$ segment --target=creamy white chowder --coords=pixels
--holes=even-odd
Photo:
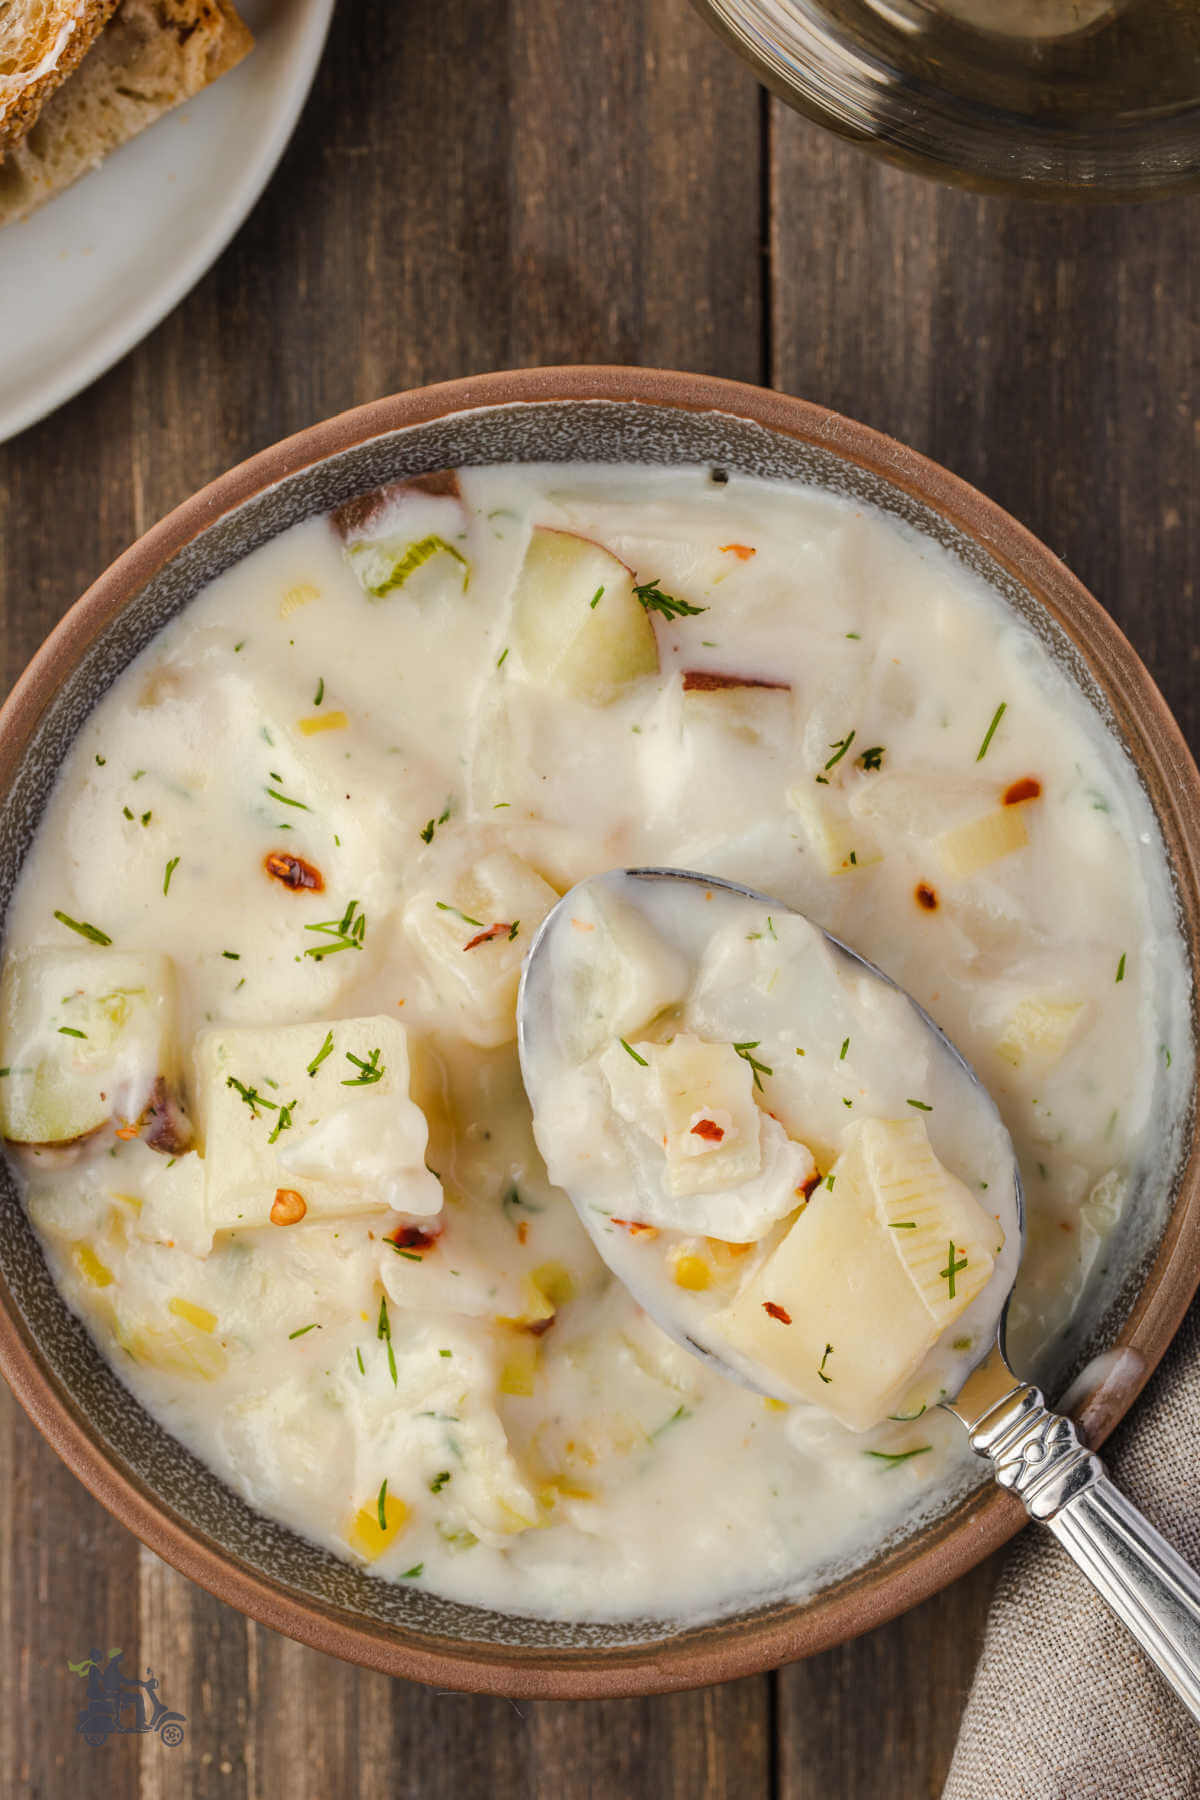
[[[0,1119],[56,1281],[136,1397],[253,1506],[383,1576],[503,1609],[562,1617],[711,1616],[760,1594],[799,1594],[942,1503],[969,1463],[955,1424],[928,1404],[852,1431],[815,1405],[764,1400],[665,1337],[610,1274],[536,1149],[516,1054],[514,1011],[521,958],[558,895],[587,875],[640,863],[692,868],[776,895],[877,962],[942,1024],[994,1095],[1021,1162],[1030,1226],[1012,1333],[1022,1358],[1060,1335],[1141,1171],[1164,1154],[1190,1068],[1186,971],[1156,826],[1129,765],[1030,631],[951,556],[881,514],[814,490],[680,469],[486,468],[373,496],[288,531],[212,583],[112,686],[67,756],[6,921]],[[805,1132],[760,1069],[751,1098],[823,1180],[848,1146],[826,1119]],[[681,1269],[723,1275],[741,1243],[706,1214]],[[967,1185],[989,1179],[947,1122],[921,1112],[932,1143]],[[845,1095],[882,1118],[922,1091],[870,1106],[864,1061]]]

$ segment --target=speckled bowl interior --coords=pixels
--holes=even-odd
[[[945,547],[1015,607],[1128,750],[1156,809],[1176,877],[1181,919],[1196,968],[1194,894],[1195,772],[1147,675],[1104,616],[1046,551],[971,490],[884,439],[813,408],[729,385],[632,371],[535,372],[435,390],[362,410],[268,452],[190,502],[104,576],[45,648],[0,716],[0,898],[6,907],[66,748],[92,707],[147,642],[217,574],[284,529],[385,481],[438,468],[509,461],[684,463],[806,483],[880,507]],[[802,1605],[761,1605],[692,1632],[651,1616],[629,1624],[567,1623],[500,1615],[376,1578],[258,1515],[156,1424],[126,1390],[58,1294],[6,1168],[0,1168],[0,1364],[33,1417],[90,1487],[162,1555],[245,1611],[338,1655],[440,1683],[517,1694],[631,1693],[740,1675],[852,1635],[936,1588],[1010,1534],[1018,1518],[1006,1496],[978,1489],[949,1503],[944,1515]],[[1093,1431],[1109,1428],[1161,1352],[1195,1282],[1195,1180],[1189,1124],[1169,1179],[1126,1214],[1128,1222],[1054,1367],[1040,1372],[1053,1390],[1096,1352],[1123,1338],[1138,1347],[1138,1375],[1119,1393],[1091,1397]]]

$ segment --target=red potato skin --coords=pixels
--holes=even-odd
[[[343,543],[349,543],[364,535],[372,524],[386,513],[391,506],[407,495],[420,495],[461,499],[461,492],[457,470],[442,470],[407,478],[355,497],[335,509],[330,516],[334,530]]]
[[[742,688],[791,692],[790,683],[702,670],[686,670],[683,674],[683,692],[711,692]]]

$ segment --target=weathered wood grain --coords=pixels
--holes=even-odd
[[[755,379],[762,374],[761,96],[681,0],[627,0],[620,8],[568,9],[551,0],[345,0],[302,124],[262,202],[214,269],[150,338],[83,396],[0,450],[0,624],[5,685],[87,582],[158,516],[225,467],[302,425],[394,389],[516,363],[567,360],[668,362]],[[0,1394],[0,1795],[43,1800],[244,1800],[384,1800],[508,1800],[538,1794],[762,1800],[769,1791],[769,1683],[765,1678],[710,1693],[601,1707],[522,1705],[427,1692],[344,1666],[251,1625],[165,1567],[110,1520],[47,1450],[6,1393]],[[160,1677],[162,1698],[189,1718],[180,1750],[143,1737],[88,1750],[71,1732],[84,1683],[66,1671],[94,1638]]]
[[[1113,210],[1064,209],[965,194],[912,179],[827,136],[775,103],[770,120],[772,384],[866,421],[910,443],[985,490],[1055,549],[1112,612],[1145,660],[1195,747],[1200,747],[1199,640],[1195,608],[1200,568],[1200,208],[1196,201]],[[885,1790],[900,1800],[938,1793],[949,1761],[993,1577],[987,1569],[878,1634],[783,1674],[780,1686],[781,1800],[866,1800]]]

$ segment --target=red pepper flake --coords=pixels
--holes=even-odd
[[[278,1226],[289,1226],[300,1222],[306,1216],[307,1208],[304,1198],[297,1191],[283,1188],[278,1188],[275,1193],[269,1216],[272,1223]]]
[[[283,851],[271,851],[264,858],[264,867],[268,875],[293,891],[322,892],[325,885],[322,874],[316,867],[305,860]]]
[[[1010,806],[1026,802],[1040,797],[1042,790],[1040,781],[1036,778],[1029,776],[1014,781],[1003,793],[1003,805]]]
[[[796,1195],[806,1200],[810,1197],[814,1190],[820,1185],[821,1177],[819,1171],[814,1171],[814,1173],[795,1189]]]
[[[915,891],[915,898],[918,905],[922,908],[929,911],[936,910],[939,904],[937,893],[933,887],[926,883],[922,882],[917,884]]]
[[[386,1236],[397,1249],[424,1250],[432,1248],[441,1234],[441,1226],[435,1229],[412,1225],[402,1225]]]
[[[512,931],[511,922],[498,922],[476,934],[463,948],[468,951],[483,943],[499,937],[509,935]]]
[[[523,1246],[528,1241],[529,1228],[527,1220],[520,1220],[517,1225],[517,1232],[518,1242]]]
[[[644,1236],[652,1240],[658,1236],[658,1228],[639,1222],[626,1220],[613,1217],[612,1223],[625,1230],[633,1237]]]
[[[705,1118],[700,1120],[694,1125],[690,1127],[690,1134],[695,1135],[706,1141],[717,1143],[722,1142],[726,1132],[712,1119]]]
[[[723,553],[732,553],[741,561],[749,561],[756,553],[756,549],[747,545],[736,543],[731,543],[718,548]]]
[[[789,1326],[792,1322],[790,1314],[781,1306],[772,1301],[766,1301],[762,1303],[763,1309],[771,1317],[781,1323]]]

